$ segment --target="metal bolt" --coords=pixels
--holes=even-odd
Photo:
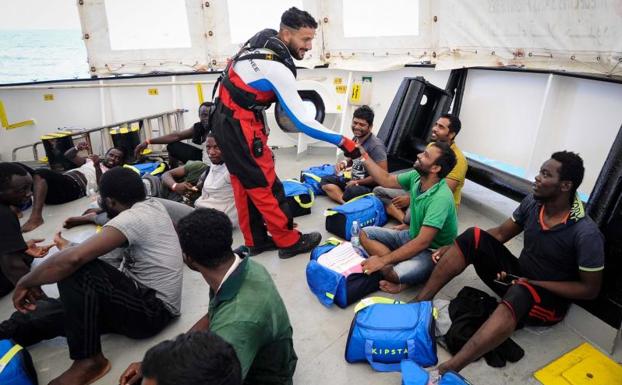
[[[90,36],[87,32],[85,35],[84,33],[84,39],[86,40],[90,38]]]
[[[436,58],[437,55],[435,51],[433,51],[432,56],[434,58]]]
[[[208,31],[208,36],[211,36],[209,37],[213,36],[213,31],[209,30],[211,31]]]
[[[210,3],[206,1],[205,4],[204,2],[205,7],[209,7],[210,5]]]
[[[96,67],[95,66],[91,66],[90,69],[91,72],[95,72],[96,71]]]
[[[330,52],[326,52],[325,56],[327,60],[328,59],[332,56],[331,55]]]
[[[328,23],[328,17],[324,17],[323,20],[324,23]]]
[[[84,5],[84,1],[83,0],[79,0],[78,3],[80,5]]]
[[[434,16],[433,19],[434,22],[437,22],[438,21],[438,17],[436,16]]]
[[[211,65],[216,65],[217,63],[217,62],[214,58],[211,63],[213,64]]]
[[[573,55],[570,57],[571,58],[569,59],[574,61],[575,59],[575,55]]]

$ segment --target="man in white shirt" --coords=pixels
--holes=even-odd
[[[234,227],[238,226],[238,218],[229,171],[222,160],[221,151],[212,133],[207,135],[206,146],[206,151],[210,160],[211,165],[202,184],[201,196],[195,202],[195,208],[213,208],[223,212],[229,217]]]
[[[86,157],[78,155],[79,152],[88,148],[87,144],[83,142],[65,152],[65,157],[76,164],[77,168],[62,173],[48,169],[41,168],[34,171],[32,176],[33,180],[33,205],[30,217],[22,227],[22,232],[32,231],[44,222],[42,214],[44,204],[63,204],[88,195],[93,195],[97,190],[99,179],[104,172],[111,168],[122,165],[125,155],[122,149],[115,147],[110,148],[106,153],[103,162],[97,155],[93,154]]]

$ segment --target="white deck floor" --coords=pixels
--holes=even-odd
[[[328,309],[321,305],[308,289],[304,272],[309,255],[301,255],[288,260],[280,260],[274,251],[253,258],[269,270],[286,304],[293,327],[295,348],[299,358],[294,380],[296,384],[376,385],[381,384],[400,384],[400,373],[376,373],[366,364],[347,364],[343,357],[345,344],[353,314],[352,306],[346,310],[335,307]],[[528,384],[540,384],[533,377],[533,372],[585,341],[565,321],[554,327],[546,329],[524,329],[515,333],[514,339],[525,351],[525,357],[517,363],[498,369],[488,367],[482,359],[464,369],[461,373],[475,385]],[[208,310],[208,286],[198,274],[186,268],[184,272],[182,315],[160,334],[148,340],[133,340],[117,335],[102,336],[103,353],[111,360],[113,370],[97,384],[117,384],[120,375],[130,362],[140,360],[147,349],[162,340],[171,338],[186,330]],[[459,213],[460,231],[475,224],[485,228],[491,227],[509,216],[518,204],[468,181],[463,191],[463,203]],[[58,338],[35,345],[30,348],[39,376],[39,383],[44,384],[64,371],[70,364],[65,338]],[[51,241],[54,233],[59,230],[64,219],[81,213],[90,202],[87,198],[60,206],[49,206],[44,209],[45,225],[26,235],[25,239],[42,238]],[[334,162],[334,156],[323,154],[306,156],[298,162],[292,150],[278,150],[277,155],[277,171],[282,179],[297,177],[300,169],[308,166]],[[325,197],[318,197],[310,215],[295,218],[301,232],[320,231],[325,239],[331,235],[324,230],[323,210],[334,205]],[[462,286],[469,285],[489,291],[480,283],[472,269],[468,269],[448,285],[438,298],[453,298]],[[94,226],[83,226],[62,232],[70,240],[79,241],[89,236],[94,230]],[[8,296],[0,300],[0,319],[6,319],[13,312],[12,299]],[[522,237],[509,242],[509,248],[517,254],[522,246]],[[403,300],[412,300],[417,288],[396,296]],[[438,347],[439,363],[447,359],[449,353]],[[43,289],[51,296],[57,296],[57,288],[53,285]],[[242,243],[241,233],[237,230],[234,234],[234,246]],[[616,358],[620,363],[622,350],[618,348]]]

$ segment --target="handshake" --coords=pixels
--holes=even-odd
[[[342,141],[340,143],[338,147],[343,151],[345,156],[352,159],[356,159],[360,157],[361,155],[360,149],[358,147],[356,143],[352,140],[348,138],[344,137],[342,137]]]

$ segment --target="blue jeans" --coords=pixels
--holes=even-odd
[[[427,280],[433,270],[434,266],[431,256],[432,250],[426,249],[412,257],[395,265],[393,269],[399,279],[399,283],[404,284],[418,284]],[[387,247],[392,251],[397,249],[407,243],[411,240],[409,230],[403,230],[401,231],[372,226],[362,229],[366,234],[368,239],[378,241]]]

